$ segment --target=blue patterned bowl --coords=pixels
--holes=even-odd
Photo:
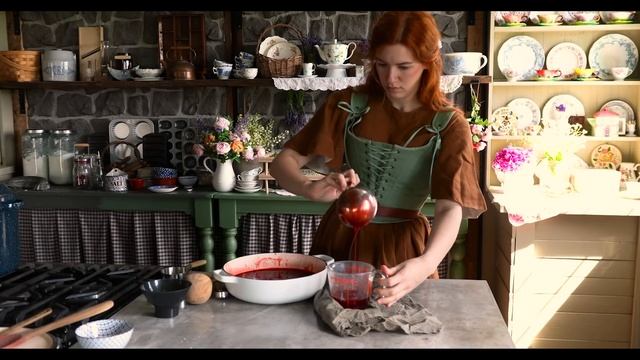
[[[177,170],[173,168],[161,167],[153,167],[152,172],[152,177],[155,178],[176,178],[177,176]]]

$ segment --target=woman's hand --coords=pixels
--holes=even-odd
[[[380,288],[377,288],[373,291],[378,298],[377,303],[384,305],[389,306],[399,300],[418,286],[431,274],[436,270],[428,270],[431,268],[425,262],[423,256],[409,259],[395,267],[390,268],[385,265],[381,265],[381,271],[388,277],[379,281]]]
[[[350,169],[340,173],[336,172],[329,174],[322,179],[317,181],[313,181],[308,185],[307,194],[309,199],[316,201],[330,202],[336,200],[342,192],[349,188],[354,187],[359,184],[360,180],[358,174],[352,169]]]

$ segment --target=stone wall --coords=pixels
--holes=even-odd
[[[225,88],[213,88],[157,89],[151,88],[59,91],[46,89],[34,89],[27,91],[29,127],[46,129],[69,128],[75,129],[81,136],[96,133],[108,133],[108,122],[115,118],[186,119],[204,118],[225,112]],[[158,67],[157,16],[172,13],[168,12],[116,11],[84,12],[20,12],[24,48],[28,50],[66,49],[78,52],[78,26],[103,26],[105,39],[131,54],[135,63],[143,67]],[[307,34],[315,36],[328,42],[336,38],[342,41],[361,41],[367,38],[371,24],[380,13],[373,12],[315,11],[297,11],[265,12],[243,12],[243,50],[254,53],[262,32],[270,25],[287,23]],[[239,93],[239,112],[263,113],[281,119],[287,110],[284,92],[275,89],[263,88],[240,88]],[[443,37],[443,52],[462,51],[466,50],[466,12],[451,12],[441,11],[434,14]],[[215,58],[232,61],[223,57],[224,34],[223,30],[223,12],[205,12],[207,47],[207,62],[209,69]],[[323,92],[307,92],[305,110],[311,115],[327,94]],[[289,39],[297,38],[293,32],[277,30],[277,34]]]

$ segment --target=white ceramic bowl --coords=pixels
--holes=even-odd
[[[163,70],[164,69],[143,68],[145,69],[138,69],[134,72],[140,77],[145,78],[149,78],[158,77],[162,74]]]
[[[130,324],[123,320],[113,319],[106,319],[89,322],[79,327],[75,330],[76,337],[81,347],[94,349],[99,348],[124,348],[130,340],[134,329]]]
[[[185,186],[192,186],[196,184],[198,180],[198,177],[196,176],[179,176],[178,179],[179,184]]]
[[[137,69],[137,67],[133,69],[127,70],[121,70],[108,67],[108,70],[111,76],[115,78],[117,80],[128,80],[132,78],[132,71],[138,70]]]
[[[264,253],[240,257],[226,263],[222,269],[214,270],[213,275],[216,280],[225,283],[230,294],[243,301],[260,304],[284,304],[308,299],[324,287],[327,277],[327,265],[335,260],[327,255],[318,255],[312,256],[295,253]],[[281,280],[263,280],[244,278],[236,275],[255,270],[266,269],[278,269],[276,268],[291,269],[305,269],[312,274],[307,276]]]

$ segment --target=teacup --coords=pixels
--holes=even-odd
[[[597,76],[598,72],[598,70],[593,68],[576,68],[574,71],[577,77],[580,78],[589,78],[595,76]]]
[[[539,78],[544,79],[552,79],[559,78],[562,74],[562,72],[558,69],[540,69],[536,71],[536,72]]]
[[[304,76],[311,76],[313,75],[316,68],[316,65],[313,63],[303,63],[303,68],[302,66]]]
[[[558,14],[554,13],[538,13],[537,16],[540,23],[545,24],[550,24],[557,23],[562,21],[562,16]]]
[[[623,80],[633,72],[627,67],[613,67],[609,70],[613,78],[618,81]]]
[[[514,69],[508,68],[510,69],[505,69],[502,71],[507,81],[517,81],[520,77],[523,74],[519,71]]]
[[[258,72],[258,68],[251,67],[248,67],[240,69],[239,68],[238,73],[239,77],[246,79],[253,79],[257,76]]]
[[[215,67],[213,68],[213,72],[218,78],[219,79],[229,79],[230,76],[233,69],[231,65],[227,66],[223,66]]]
[[[626,181],[624,182],[626,189],[627,193],[640,194],[640,182],[636,181]]]
[[[514,13],[510,13],[512,14],[503,14],[502,16],[505,22],[511,24],[515,24],[519,23],[524,22],[526,21],[527,17],[523,15]]]
[[[600,18],[599,13],[595,11],[580,11],[582,12],[577,12],[573,14],[574,18],[578,21],[583,22],[594,22],[599,20]]]
[[[454,52],[444,54],[443,57],[444,73],[447,75],[474,75],[486,65],[488,60],[486,56],[479,52]]]
[[[220,60],[214,59],[214,68],[217,67],[233,66],[234,65]]]
[[[337,261],[328,265],[328,280],[330,293],[331,297],[341,304],[344,308],[359,309],[364,309],[368,307],[370,299],[372,299],[375,278],[385,278],[384,274],[379,271],[372,265],[365,262],[357,261]]]

